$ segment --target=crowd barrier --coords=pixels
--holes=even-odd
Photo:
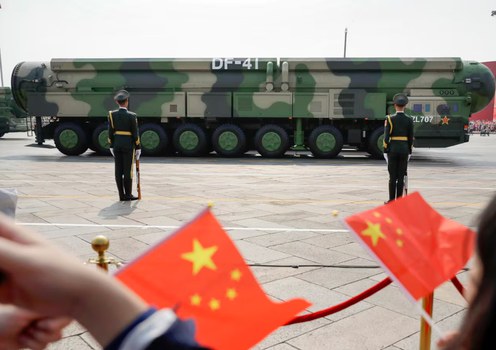
[[[373,295],[388,286],[393,281],[388,277],[369,288],[345,301],[327,308],[303,315],[297,316],[285,324],[285,326],[300,323],[307,322],[328,316],[341,311]],[[98,257],[94,259],[88,259],[87,263],[94,264],[108,272],[109,265],[114,265],[117,267],[123,266],[124,262],[115,259],[111,257],[107,257],[105,254],[109,247],[109,241],[105,236],[99,235],[94,238],[91,243],[93,250],[98,253]],[[421,317],[420,344],[419,350],[429,350],[431,341],[431,330],[429,324]],[[432,293],[423,300],[423,308],[429,316],[432,316],[434,298]],[[455,275],[451,281],[459,293],[464,297],[464,287]],[[279,267],[286,267],[295,268],[291,265],[256,265],[254,266]],[[370,268],[374,266],[355,266],[355,268]],[[324,267],[331,267],[329,266],[321,265]]]

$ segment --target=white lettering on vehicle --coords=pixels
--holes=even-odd
[[[244,58],[240,59],[228,58],[213,58],[211,68],[213,70],[220,70],[225,69],[223,70],[233,69],[237,68],[237,69],[241,68],[249,70],[259,70],[259,63],[258,58]],[[251,62],[254,61],[254,64]]]
[[[412,116],[413,122],[418,123],[431,123],[433,121],[434,117],[435,116],[426,116],[422,115],[420,116]]]
[[[217,70],[222,69],[224,60],[220,58],[213,58],[212,61],[212,68],[213,70]]]

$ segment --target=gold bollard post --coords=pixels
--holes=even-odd
[[[105,251],[107,251],[109,247],[110,243],[108,238],[102,235],[98,235],[91,241],[92,249],[98,253],[98,257],[95,259],[88,259],[87,263],[95,264],[102,269],[108,273],[108,265],[111,264],[115,265],[119,268],[122,264],[122,262],[116,261],[114,258],[105,256]]]
[[[431,333],[432,329],[426,320],[422,316],[421,319],[420,342],[419,350],[430,350],[431,346]],[[429,316],[432,316],[433,312],[434,293],[430,293],[429,295],[422,299],[422,305],[423,308]]]

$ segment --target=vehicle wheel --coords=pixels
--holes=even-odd
[[[214,149],[216,153],[222,156],[229,157],[233,157],[238,156],[242,154],[246,151],[246,137],[244,131],[239,127],[235,125],[231,124],[223,124],[216,128],[212,135],[212,144]]]
[[[378,159],[383,158],[383,154],[384,148],[383,149],[384,135],[384,127],[379,127],[373,131],[368,140],[368,153],[370,153],[372,157]]]
[[[96,148],[93,144],[94,143],[89,143],[88,145],[88,149],[96,153],[98,153],[97,149]]]
[[[148,156],[156,156],[162,154],[165,150],[167,146],[168,142],[168,138],[167,134],[161,125],[150,123],[146,123],[140,127],[140,137],[141,147],[143,155]]]
[[[333,158],[337,156],[341,151],[343,146],[343,137],[341,133],[338,129],[333,126],[327,125],[321,125],[316,128],[310,133],[308,141],[309,147],[313,155],[318,158]]]
[[[180,155],[187,156],[199,156],[204,154],[208,152],[208,147],[207,136],[204,130],[200,127],[196,125],[191,123],[187,123],[179,126],[175,131],[173,137],[173,143],[175,148],[179,153]]]
[[[286,131],[282,127],[272,124],[268,124],[259,129],[256,133],[254,141],[255,147],[260,154],[265,157],[279,157],[285,154],[285,153],[289,148],[289,137]]]
[[[85,152],[88,148],[87,136],[85,132],[81,126],[77,124],[71,122],[63,123],[56,127],[54,137],[55,144],[58,150],[64,154],[69,155],[79,155]]]
[[[108,123],[102,123],[95,128],[92,134],[92,144],[90,148],[99,154],[104,155],[111,155],[109,148],[108,135]]]

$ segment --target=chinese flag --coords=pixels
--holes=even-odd
[[[231,240],[208,208],[191,222],[132,262],[117,272],[116,277],[151,304],[161,308],[166,307],[174,308],[181,319],[193,319],[196,325],[196,340],[203,346],[215,349],[248,349],[265,337],[271,332],[291,319],[310,305],[307,301],[299,299],[281,303],[275,303],[266,296]]]
[[[389,273],[392,278],[416,300],[424,297],[433,291],[439,285],[453,277],[466,263],[472,254],[475,242],[475,233],[466,227],[442,216],[425,201],[419,193],[416,192],[388,204],[346,218],[345,222]]]

